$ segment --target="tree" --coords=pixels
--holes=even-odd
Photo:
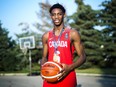
[[[115,66],[116,68],[116,48],[115,50],[116,46],[116,4],[115,0],[107,0],[103,2],[102,2],[101,6],[103,6],[103,9],[101,9],[100,18],[100,22],[101,26],[102,26],[106,27],[102,30],[102,33],[103,41],[106,42],[102,45],[104,45],[104,56],[107,67],[111,67]]]
[[[86,55],[87,55],[87,62],[85,64],[89,63],[88,64],[88,68],[89,66],[90,68],[91,64],[96,65],[100,64],[99,63],[103,58],[101,53],[100,46],[102,41],[101,40],[101,36],[100,38],[101,34],[99,30],[98,32],[98,30],[94,28],[97,24],[98,26],[98,16],[99,10],[94,10],[90,7],[92,6],[86,5],[82,2],[84,1],[82,0],[75,0],[75,2],[78,6],[77,12],[76,12],[72,15],[68,17],[73,21],[69,24],[76,29],[78,30],[81,35],[81,38],[84,43]]]
[[[12,71],[17,69],[18,59],[16,56],[16,51],[14,49],[16,45],[15,41],[13,40],[12,39],[12,38],[8,36],[9,32],[7,31],[8,30],[2,27],[2,23],[0,21],[0,71]]]
[[[49,15],[49,10],[51,6],[47,0],[45,3],[41,2],[43,3],[39,3],[40,8],[41,8],[39,12],[36,13],[38,17],[40,20],[39,22],[34,24],[34,26],[38,29],[40,30],[38,31],[45,32],[51,29],[53,25],[52,26],[51,20],[50,13]]]

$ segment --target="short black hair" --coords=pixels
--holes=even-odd
[[[55,4],[50,8],[49,12],[51,13],[53,9],[57,8],[61,9],[64,14],[66,10],[65,9],[61,4],[57,3]]]

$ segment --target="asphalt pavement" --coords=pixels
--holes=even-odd
[[[42,80],[40,76],[26,76],[26,74],[17,74],[19,75],[15,74],[4,74],[6,75],[1,74],[0,79],[0,87],[42,87]],[[79,74],[78,72],[77,76],[77,80],[78,86],[76,87],[116,87],[116,77],[112,75],[108,75],[110,76],[106,75],[92,74]]]

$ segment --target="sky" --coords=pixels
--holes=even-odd
[[[18,23],[25,22],[23,23],[28,23],[30,25],[30,29],[35,32],[40,33],[37,29],[36,29],[31,25],[39,21],[38,16],[37,18],[36,12],[39,12],[40,11],[40,7],[39,7],[38,3],[47,1],[45,0],[0,0],[0,20],[2,24],[2,27],[7,29],[9,32],[9,36],[13,38],[13,39],[17,38],[15,36],[15,34],[18,34],[22,33],[22,27],[18,25],[20,24]],[[50,3],[52,5],[56,3],[60,3],[61,4],[66,8],[67,14],[68,15],[72,15],[75,11],[76,13],[77,6],[74,1],[76,0],[48,0]],[[84,0],[84,3],[89,5],[94,9],[96,10],[102,8],[99,5],[105,0]]]

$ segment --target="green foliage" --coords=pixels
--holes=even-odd
[[[81,66],[77,69],[86,69],[91,67],[92,66],[91,62],[87,62],[85,63]]]
[[[103,40],[105,43],[103,44],[104,46],[103,50],[104,52],[104,57],[106,61],[105,63],[107,63],[104,65],[108,65],[107,67],[111,66],[114,67],[116,66],[114,66],[116,62],[116,48],[115,50],[116,46],[116,4],[115,0],[109,0],[102,2],[101,6],[105,7],[102,9],[101,10],[100,17],[99,15],[100,19],[100,23],[102,27],[103,26],[106,27],[102,30],[102,34]]]
[[[83,0],[75,0],[75,1],[78,6],[77,12],[76,12],[72,15],[68,17],[73,21],[70,25],[76,29],[80,32],[82,41],[84,42],[85,50],[87,57],[87,65],[85,63],[85,67],[91,64],[93,65],[97,65],[101,67],[116,67],[116,34],[116,4],[115,0],[109,0],[102,2],[101,6],[105,7],[104,8],[100,10],[92,10],[92,9],[89,5],[85,5],[83,2]],[[99,31],[95,29],[95,25],[96,26],[99,25],[106,27],[103,30]]]
[[[102,41],[101,36],[101,32],[95,29],[94,27],[98,25],[99,23],[98,14],[99,16],[99,10],[94,10],[90,7],[92,6],[86,5],[82,2],[84,1],[82,0],[75,0],[75,1],[78,6],[77,11],[72,15],[68,17],[72,20],[74,21],[70,23],[71,26],[78,30],[81,36],[81,39],[84,44],[85,48],[85,50],[87,57],[87,63],[86,63],[81,67],[86,68],[88,68],[93,65],[99,65],[99,63],[103,58],[101,53],[100,53],[102,50],[100,48]]]
[[[18,62],[18,60],[16,56],[17,53],[16,52],[14,48],[16,47],[16,44],[14,40],[13,41],[11,37],[8,37],[9,32],[7,31],[8,30],[2,27],[2,23],[0,21],[0,71],[9,71],[10,70],[11,71],[16,70]]]

